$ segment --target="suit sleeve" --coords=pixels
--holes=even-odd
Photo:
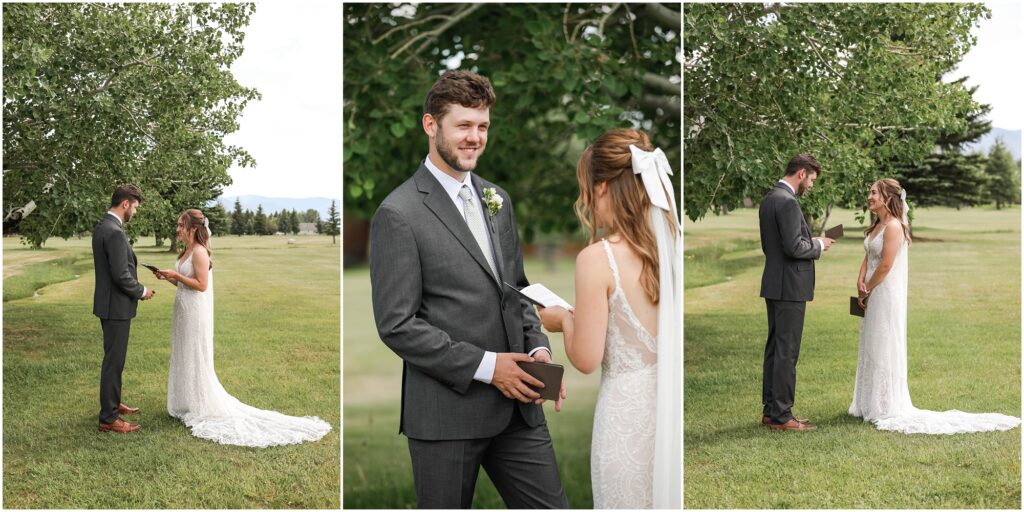
[[[548,338],[542,331],[540,321],[533,304],[525,300],[519,299],[521,309],[525,352],[529,354],[538,348],[545,348],[553,355]],[[520,289],[530,285],[525,273],[518,229],[512,209],[511,201],[508,201],[509,214],[514,240],[515,267],[513,277],[513,283]]]
[[[484,355],[485,350],[470,343],[454,340],[444,331],[416,316],[422,299],[422,281],[420,261],[414,233],[400,213],[387,205],[382,205],[371,221],[370,244],[370,270],[373,310],[379,336],[387,346],[406,362],[460,393],[467,391]]]
[[[144,292],[144,288],[130,272],[128,257],[129,246],[127,238],[124,232],[120,230],[112,230],[105,239],[104,248],[110,269],[110,273],[113,283],[124,293],[133,298],[141,298]]]
[[[802,225],[802,213],[797,202],[793,200],[786,200],[781,203],[777,212],[777,219],[784,253],[788,256],[795,259],[806,259],[811,260],[819,258],[821,251],[820,245],[810,238],[803,234]]]

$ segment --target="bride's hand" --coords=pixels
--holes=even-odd
[[[858,296],[865,296],[868,294],[868,290],[865,282],[861,280],[859,280],[857,284]]]
[[[538,314],[540,317],[543,327],[550,332],[562,332],[564,323],[567,318],[572,318],[571,312],[559,306],[556,306],[547,308],[537,307]]]

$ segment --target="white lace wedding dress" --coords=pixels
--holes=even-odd
[[[950,434],[1012,429],[1020,424],[1020,418],[994,413],[969,413],[953,410],[941,412],[917,409],[912,405],[907,378],[907,349],[908,243],[903,239],[891,270],[870,295],[865,315],[861,323],[854,395],[848,413],[874,423],[878,429],[913,434]],[[864,244],[868,260],[866,282],[870,279],[881,261],[885,227],[876,235],[866,237]]]
[[[615,289],[609,300],[608,324],[600,387],[595,411],[591,452],[591,471],[594,505],[595,509],[628,508],[632,509],[653,508],[653,474],[655,450],[657,382],[657,343],[640,322],[631,308],[621,287],[619,272],[608,241],[602,241],[615,282]]]
[[[206,292],[199,292],[179,283],[177,287],[173,315],[167,406],[169,414],[183,421],[191,430],[194,436],[223,444],[257,447],[292,444],[318,440],[331,430],[331,425],[317,417],[295,417],[248,406],[227,393],[219,381],[214,369],[213,337],[214,283],[211,269]],[[190,255],[176,264],[176,271],[191,278],[195,276]]]

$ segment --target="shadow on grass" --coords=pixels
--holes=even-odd
[[[685,251],[684,289],[697,288],[717,284],[731,279],[737,273],[751,267],[757,266],[763,262],[763,257],[758,240],[745,239],[732,239]]]

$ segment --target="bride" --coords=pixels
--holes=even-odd
[[[868,198],[868,207],[875,219],[867,230],[864,243],[866,254],[861,267],[857,284],[859,301],[866,309],[861,325],[854,395],[848,414],[874,423],[879,429],[912,434],[949,434],[1012,429],[1020,424],[1019,418],[993,413],[967,413],[955,410],[941,412],[917,409],[912,405],[907,378],[907,354],[906,333],[908,277],[908,252],[910,241],[905,192],[895,179],[882,179],[871,186]]]
[[[257,447],[291,444],[318,440],[331,430],[331,425],[316,417],[294,417],[271,411],[261,410],[242,403],[227,393],[216,376],[213,359],[213,278],[208,221],[200,210],[188,209],[180,216],[177,225],[177,238],[185,245],[173,270],[156,271],[157,277],[177,287],[172,319],[171,354],[168,383],[167,411],[190,428],[194,436],[223,444]]]
[[[591,233],[591,244],[578,254],[575,276],[576,307],[571,312],[557,306],[538,310],[545,329],[562,333],[569,362],[583,373],[592,373],[600,363],[603,372],[595,411],[591,455],[591,475],[595,509],[620,508],[680,508],[681,468],[681,360],[679,270],[681,240],[668,161],[660,149],[654,150],[645,132],[620,128],[601,135],[584,152],[576,170],[581,194],[576,203],[577,215]],[[607,237],[597,241],[597,228],[604,228]]]

